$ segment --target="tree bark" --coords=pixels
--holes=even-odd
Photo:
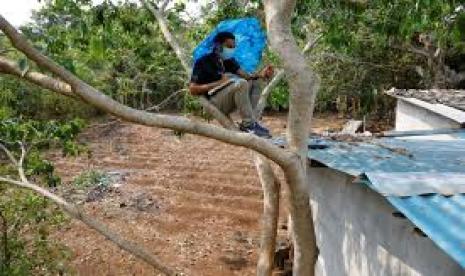
[[[258,154],[255,158],[255,163],[264,194],[263,201],[263,210],[261,231],[260,244],[260,250],[258,255],[257,270],[256,274],[259,276],[271,276],[274,266],[274,258],[276,243],[278,220],[279,218],[280,184],[272,169],[272,168],[268,160]]]
[[[299,160],[298,165],[283,168],[289,188],[288,194],[290,214],[292,221],[292,235],[294,246],[294,264],[293,271],[294,275],[314,275],[317,256],[316,240],[311,208],[309,200],[307,177],[308,141],[310,130],[310,122],[312,118],[314,103],[319,84],[319,79],[310,69],[296,43],[291,31],[291,18],[296,4],[296,0],[285,0],[281,1],[265,0],[264,3],[268,32],[271,44],[281,58],[288,77],[290,92],[287,138],[290,149],[298,155]]]

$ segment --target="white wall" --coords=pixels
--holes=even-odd
[[[442,105],[434,105],[417,100],[399,98],[397,101],[395,130],[399,131],[420,130],[429,130],[443,128],[460,128],[461,118],[455,118],[462,115],[460,113],[465,113]]]
[[[320,255],[317,266],[317,276],[326,276],[353,275],[359,276],[396,275],[454,276],[459,275],[465,275],[465,271],[429,239],[413,232],[414,226],[411,222],[404,218],[398,218],[391,215],[396,211],[384,198],[370,189],[360,184],[352,184],[352,176],[327,168],[309,168],[309,178],[312,182],[309,186],[310,195],[316,223],[317,240],[320,251]]]

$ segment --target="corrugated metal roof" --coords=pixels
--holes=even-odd
[[[403,172],[399,173],[395,172],[366,172],[365,176],[369,181],[369,185],[376,191],[385,196],[409,196],[431,194],[452,195],[465,193],[465,173],[433,172],[435,173],[425,172]]]
[[[420,90],[414,89],[397,89],[393,88],[391,89],[385,92],[385,93],[394,97],[411,98],[417,99],[433,104],[441,104],[465,111],[465,90],[439,89]]]
[[[432,240],[441,248],[454,259],[465,269],[465,220],[464,216],[465,206],[465,195],[460,194],[449,197],[435,194],[433,195],[402,197],[387,197],[388,201],[408,218]]]
[[[360,176],[361,181],[385,197],[390,203],[410,220],[441,248],[461,265],[465,269],[465,214],[465,195],[461,193],[463,182],[460,178],[461,174],[465,174],[465,131],[453,135],[458,139],[445,141],[407,139],[410,137],[373,139],[352,139],[344,141],[337,141],[330,139],[312,138],[309,143],[309,157],[327,166],[354,176]],[[407,182],[405,176],[412,176],[416,174],[420,176],[425,185],[419,185],[418,180]],[[447,180],[443,179],[438,186],[438,178],[448,174],[455,175]],[[388,181],[382,181],[379,176],[384,176],[392,174]],[[397,191],[401,192],[402,196],[396,195]]]

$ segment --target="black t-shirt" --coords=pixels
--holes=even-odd
[[[236,60],[233,58],[222,61],[219,55],[215,53],[211,53],[204,56],[197,60],[194,66],[191,78],[191,82],[198,84],[206,84],[214,82],[220,80],[222,75],[226,72],[236,74],[240,67]]]

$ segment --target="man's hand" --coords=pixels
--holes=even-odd
[[[193,83],[191,82],[189,86],[190,93],[193,95],[204,95],[208,93],[208,91],[209,91],[226,83],[229,82],[229,77],[224,74],[223,74],[220,80],[207,84],[199,84]]]
[[[261,70],[260,71],[257,75],[261,78],[270,79],[274,74],[274,69],[271,65],[267,65]]]

